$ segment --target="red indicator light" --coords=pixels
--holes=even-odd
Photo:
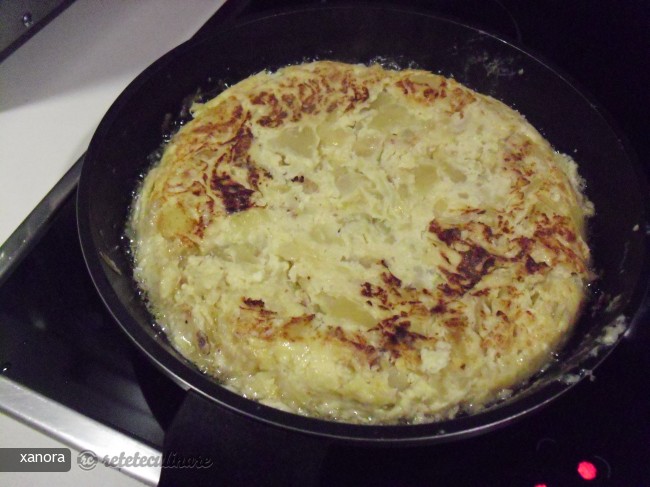
[[[547,487],[547,485],[545,484],[537,484],[533,487]]]
[[[597,469],[593,463],[587,461],[583,461],[578,464],[577,470],[580,476],[585,480],[592,480],[596,478],[597,474]]]

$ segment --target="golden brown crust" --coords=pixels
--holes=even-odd
[[[133,221],[142,243],[136,250],[140,281],[164,317],[178,347],[207,371],[229,382],[235,390],[282,408],[350,421],[391,421],[406,416],[420,422],[451,411],[462,401],[481,403],[534,370],[572,326],[589,273],[589,251],[583,236],[584,217],[590,212],[572,161],[558,154],[516,112],[449,79],[416,70],[395,71],[320,61],[253,76],[194,110],[197,117],[173,138],[159,166],[147,177]],[[286,381],[309,376],[304,395]]]

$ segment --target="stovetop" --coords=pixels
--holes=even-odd
[[[85,268],[76,233],[74,180],[78,173],[79,161],[65,182],[40,206],[40,227],[32,233],[28,254],[0,278],[0,370],[7,378],[162,452],[166,425],[184,393],[163,376],[156,373],[112,319],[97,294]],[[578,485],[640,485],[650,483],[650,355],[650,316],[638,321],[595,374],[541,411],[500,431],[449,445],[400,449],[332,448],[326,459],[321,480],[324,485],[493,485],[551,486]],[[642,161],[650,161],[650,151],[643,121],[648,104],[648,72],[650,10],[645,2],[541,1],[439,1],[397,2],[457,18],[542,53],[569,74],[601,102],[630,139]],[[269,3],[250,1],[230,1],[207,23],[197,37],[236,19],[262,10]],[[163,396],[165,407],[148,407],[147,394]],[[288,5],[319,2],[284,1]]]

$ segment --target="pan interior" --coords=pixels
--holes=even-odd
[[[630,149],[594,105],[553,69],[510,44],[477,30],[439,18],[393,9],[332,7],[297,11],[258,19],[200,41],[181,46],[150,67],[129,86],[107,113],[91,142],[81,176],[78,197],[78,221],[83,252],[94,281],[104,301],[125,331],[162,368],[186,388],[194,388],[226,407],[274,423],[315,433],[355,439],[410,441],[446,439],[492,428],[539,406],[572,385],[571,375],[594,368],[604,355],[593,352],[612,323],[621,316],[631,318],[645,290],[644,220],[645,186]],[[584,312],[573,335],[554,364],[509,401],[478,414],[432,425],[384,427],[337,424],[291,415],[255,404],[227,391],[202,374],[178,354],[152,324],[152,319],[135,287],[124,231],[129,207],[138,184],[174,120],[184,119],[183,103],[200,93],[216,94],[225,87],[262,70],[318,59],[358,63],[380,62],[398,67],[415,67],[450,76],[474,90],[494,97],[521,112],[559,151],[573,155],[587,184],[586,193],[598,212],[590,223],[590,243],[599,279],[593,284],[593,299]]]

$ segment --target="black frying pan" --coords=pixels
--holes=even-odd
[[[332,7],[283,13],[240,24],[218,34],[174,49],[142,73],[121,95],[106,114],[93,138],[85,159],[78,190],[78,225],[83,252],[95,285],[116,320],[145,354],[189,393],[166,437],[166,449],[217,456],[211,475],[224,479],[231,475],[242,481],[261,483],[273,471],[272,483],[301,483],[310,478],[321,459],[326,443],[398,446],[429,444],[462,439],[504,426],[550,402],[596,366],[612,348],[599,343],[605,328],[622,315],[628,327],[641,308],[647,282],[647,257],[645,253],[646,183],[631,151],[597,106],[552,67],[510,44],[478,30],[435,17],[399,10],[371,7]],[[599,279],[594,285],[593,299],[556,363],[525,385],[511,399],[478,414],[429,425],[366,426],[335,423],[286,413],[252,402],[230,392],[199,371],[174,350],[155,326],[136,289],[123,235],[128,209],[137,183],[150,164],[150,155],[159,147],[170,117],[177,117],[185,99],[198,91],[215,93],[223,83],[233,83],[259,71],[317,58],[366,63],[379,59],[388,60],[402,66],[412,65],[454,77],[474,90],[496,97],[518,110],[551,141],[557,150],[574,155],[587,182],[587,194],[598,210],[590,225],[590,242]],[[178,470],[165,469],[162,481],[173,482]],[[269,440],[279,446],[269,449]]]

